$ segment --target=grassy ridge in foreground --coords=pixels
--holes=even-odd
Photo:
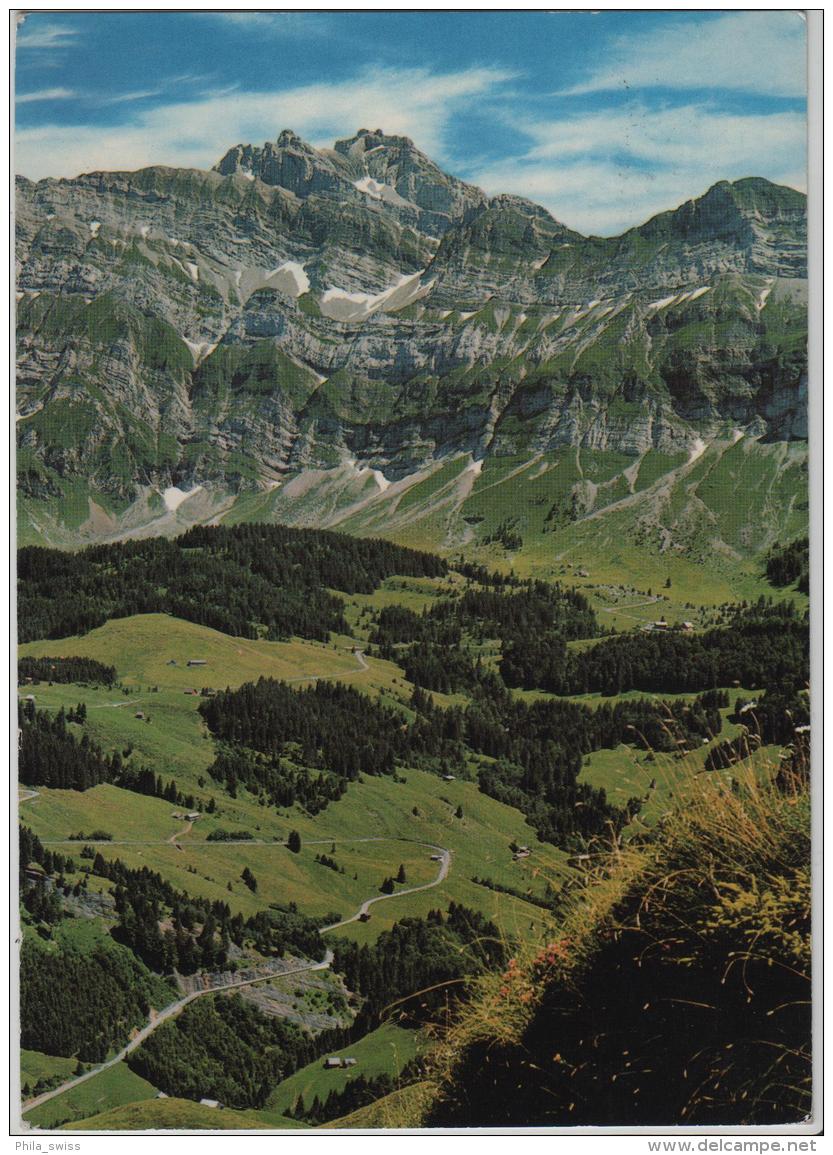
[[[221,1130],[278,1130],[276,1124],[262,1120],[256,1112],[208,1108],[189,1100],[170,1098],[165,1100],[154,1099],[130,1104],[66,1125],[62,1130],[83,1131]],[[288,1119],[279,1126],[286,1129],[297,1129],[301,1126]]]
[[[479,979],[474,997],[435,1053],[418,1120],[392,1096],[373,1107],[386,1126],[758,1125],[801,1122],[811,1111],[809,794],[801,782],[774,786],[772,765],[766,781],[737,767],[735,787],[701,773],[692,780],[686,799],[661,825],[658,837],[619,847],[602,857],[567,911],[558,933],[542,951],[523,945],[505,973]]]

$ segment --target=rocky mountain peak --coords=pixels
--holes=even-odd
[[[354,136],[336,141],[334,145],[335,151],[346,156],[360,157],[367,153],[380,148],[416,150],[414,143],[408,136],[388,135],[380,128],[373,130],[361,128]]]
[[[644,225],[626,235],[637,235],[651,242],[659,239],[699,246],[729,245],[745,256],[745,264],[752,271],[776,272],[781,276],[806,277],[806,196],[796,190],[775,184],[763,178],[753,177],[732,182],[723,180],[710,187],[702,196],[692,199],[675,209],[655,216]]]
[[[283,129],[278,136],[276,143],[278,148],[292,148],[299,149],[303,151],[314,151],[310,145],[291,129]]]

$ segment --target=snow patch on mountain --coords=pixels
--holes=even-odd
[[[353,182],[354,187],[372,199],[395,205],[407,205],[409,202],[402,198],[393,187],[383,182],[379,182],[368,175],[358,180]]]
[[[325,290],[319,302],[322,313],[329,318],[344,322],[353,322],[363,320],[375,312],[381,310],[388,311],[403,308],[428,293],[433,286],[433,280],[425,285],[420,285],[420,280],[425,270],[420,270],[414,274],[404,274],[389,288],[376,295],[362,292],[353,292],[332,287]]]
[[[199,365],[208,356],[215,350],[219,342],[194,342],[182,336],[182,339],[194,356],[195,367]]]
[[[760,291],[756,304],[756,308],[759,313],[762,310],[771,292],[775,282],[774,278],[771,278],[768,284]]]
[[[89,228],[90,234],[92,238],[96,238],[98,234],[101,227],[101,222],[96,220],[89,222]]]
[[[204,489],[202,485],[198,485],[189,491],[185,491],[175,486],[166,488],[162,493],[162,497],[166,507],[170,512],[174,512],[187,500]]]
[[[287,294],[297,297],[309,292],[310,282],[303,265],[293,261],[286,261],[270,272],[267,277],[267,282],[275,282],[274,286]]]
[[[687,464],[691,464],[700,458],[706,450],[707,446],[703,439],[698,437],[693,443],[689,450],[689,455]]]

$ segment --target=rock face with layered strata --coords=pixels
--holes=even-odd
[[[354,477],[406,484],[458,455],[476,460],[551,453],[565,446],[629,455],[688,453],[699,444],[744,435],[768,443],[806,438],[806,209],[803,195],[757,178],[717,184],[703,195],[615,238],[585,238],[533,203],[511,196],[491,197],[438,169],[408,138],[365,130],[319,151],[288,131],[262,147],[236,145],[211,172],[153,167],[133,173],[100,173],[17,185],[18,464],[22,494],[57,517],[73,493],[109,511],[107,524],[137,529],[166,513],[161,496],[168,487],[202,494],[193,517],[304,476],[323,487],[346,467]]]

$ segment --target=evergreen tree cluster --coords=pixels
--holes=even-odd
[[[337,801],[346,792],[347,782],[344,777],[329,773],[312,773],[303,767],[291,766],[288,761],[276,755],[263,754],[240,746],[224,746],[208,770],[214,779],[222,783],[231,797],[236,797],[240,785],[275,807],[287,808],[297,803],[310,815],[318,814],[332,801]]]
[[[84,1062],[99,1062],[105,1058],[109,1050],[126,1042],[130,1030],[146,1021],[151,1006],[165,1006],[175,998],[174,989],[158,979],[128,950],[112,941],[99,942],[86,953],[72,946],[48,946],[24,935],[20,964],[20,1002],[21,1046],[61,1057],[77,1055]]]
[[[453,982],[501,965],[506,960],[507,947],[496,926],[479,913],[452,901],[445,916],[441,910],[430,911],[425,919],[405,918],[380,935],[374,944],[361,946],[348,940],[339,940],[334,952],[333,969],[344,975],[347,986],[364,997],[364,1005],[351,1033],[356,1038],[378,1026],[379,1017],[386,1008],[418,991],[418,1002],[412,1000],[397,1007],[398,1012],[419,1023],[446,1000],[462,994],[463,986]]]
[[[173,779],[166,783],[151,768],[126,765],[119,750],[106,755],[85,733],[79,738],[67,727],[70,722],[83,723],[86,718],[86,706],[82,703],[68,712],[62,707],[56,714],[37,710],[33,702],[22,702],[17,706],[20,731],[18,779],[26,785],[83,791],[102,783],[111,783],[129,791],[162,798],[176,805],[195,807],[196,801],[192,794],[183,794]]]
[[[33,863],[40,865],[46,875],[69,873],[75,872],[76,866],[72,858],[50,850],[44,847],[40,840],[28,826],[19,825],[19,868],[21,872]]]
[[[429,642],[420,642],[411,646],[396,659],[402,663],[405,677],[416,686],[446,694],[458,692],[476,693],[497,683],[496,675],[483,667],[478,656],[474,661],[465,649]]]
[[[290,743],[298,748],[299,760],[306,766],[325,769],[342,778],[355,781],[360,772],[374,775],[392,773],[397,753],[403,750],[401,714],[380,704],[353,688],[339,683],[320,681],[308,688],[294,689],[286,683],[261,677],[256,683],[247,683],[235,690],[228,690],[200,704],[199,710],[215,737],[226,742],[239,744],[272,756],[283,754]]]
[[[18,705],[18,724],[20,728],[19,763],[19,781],[30,786],[39,785],[61,789],[85,790],[102,782],[112,782],[122,774],[123,766],[120,753],[107,755],[83,733],[80,742],[69,729],[66,711],[62,708],[55,714],[36,710],[34,702],[25,702]]]
[[[805,537],[783,546],[776,544],[766,557],[766,577],[774,585],[780,587],[796,584],[800,592],[809,594],[809,538]]]
[[[314,1048],[308,1035],[295,1025],[263,1013],[239,996],[215,996],[199,999],[189,1006],[175,1019],[161,1025],[127,1060],[132,1070],[172,1096],[195,1100],[212,1098],[231,1108],[257,1108],[263,1106],[276,1084],[314,1057]]]
[[[159,973],[181,972],[188,975],[200,970],[222,969],[226,964],[231,943],[240,948],[250,945],[264,956],[281,957],[288,951],[305,957],[322,958],[324,949],[316,921],[299,914],[294,904],[283,906],[276,904],[245,919],[241,913],[233,914],[227,903],[196,898],[175,888],[158,874],[146,867],[135,869],[126,866],[118,859],[106,861],[100,852],[95,854],[91,873],[115,883],[113,894],[119,921],[112,933],[117,940],[127,946],[150,968]],[[249,870],[248,877],[257,884]]]
[[[481,886],[494,892],[508,894],[530,904],[547,910],[554,911],[558,909],[559,903],[558,896],[553,892],[547,897],[536,896],[529,892],[525,892],[513,887],[504,885],[488,878],[482,878],[476,875],[470,880],[475,884]]]
[[[768,690],[757,703],[749,703],[750,709],[735,714],[732,720],[742,724],[742,731],[737,736],[710,749],[705,760],[705,769],[709,771],[726,769],[748,756],[756,748],[762,744],[775,744],[787,746],[795,742],[797,728],[808,726],[810,722],[809,705],[806,695],[794,689],[785,687]]]
[[[196,527],[174,541],[160,538],[93,546],[74,554],[40,547],[25,547],[18,552],[18,627],[21,641],[86,633],[109,619],[154,612],[166,613],[240,637],[282,639],[295,635],[325,641],[331,630],[349,633],[341,600],[328,590],[370,593],[389,575],[442,576],[447,568],[441,559],[378,540],[357,539],[322,531],[263,525],[242,525],[233,527]],[[73,596],[57,596],[70,589]]]
[[[341,1118],[388,1095],[414,1081],[420,1074],[419,1064],[414,1059],[403,1067],[396,1078],[387,1073],[369,1076],[359,1073],[340,1090],[333,1088],[322,1102],[317,1093],[307,1107],[304,1102],[303,1096],[299,1096],[294,1105],[283,1113],[289,1118],[316,1126]]]
[[[611,824],[618,829],[640,808],[636,798],[621,809],[610,805],[604,791],[577,781],[583,755],[595,750],[635,742],[651,750],[679,750],[720,732],[722,720],[715,696],[703,696],[691,702],[639,699],[601,705],[595,709],[559,698],[524,704],[505,691],[482,696],[464,710],[432,708],[427,696],[414,696],[412,704],[421,708],[420,716],[409,729],[410,761],[435,757],[440,764],[454,764],[455,752],[471,750],[493,760],[478,772],[480,790],[522,811],[541,839],[567,846],[599,834]]]
[[[81,684],[111,686],[116,682],[116,669],[90,658],[82,657],[35,657],[25,656],[18,659],[18,683],[23,683],[28,679],[35,683],[43,681],[61,684],[77,683]]]
[[[442,599],[421,614],[398,606],[384,607],[378,615],[369,641],[379,647],[380,656],[401,662],[409,682],[439,692],[474,691],[493,682],[496,677],[482,668],[479,659],[473,660],[461,645],[464,634],[473,640],[498,639],[507,648],[529,644],[540,650],[542,636],[563,655],[566,640],[596,636],[598,629],[595,616],[584,596],[573,590],[541,582],[517,583],[509,593],[493,587],[466,589],[459,597]]]
[[[29,827],[19,826],[19,891],[25,919],[34,924],[45,924],[49,928],[65,917],[60,895],[70,893],[70,888],[63,877],[65,873],[75,872],[77,866],[71,858],[45,848]],[[35,871],[34,866],[40,867],[42,871]]]
[[[212,772],[235,790],[239,770],[248,784],[263,785],[265,768],[277,776],[270,787],[272,798],[288,798],[291,792],[277,793],[282,754],[292,750],[293,756],[322,770],[315,783],[336,783],[339,796],[359,773],[393,773],[398,763],[438,768],[464,763],[467,749],[496,760],[479,774],[481,790],[523,811],[542,838],[562,843],[568,838],[596,836],[611,822],[619,828],[635,810],[636,803],[621,811],[607,802],[604,792],[576,782],[583,754],[635,740],[654,750],[678,750],[682,741],[693,745],[718,733],[723,722],[715,699],[702,697],[692,702],[637,700],[591,709],[568,701],[552,700],[529,704],[516,701],[497,681],[467,708],[435,709],[427,695],[415,691],[412,702],[419,715],[409,726],[400,714],[349,687],[321,682],[309,689],[297,689],[268,678],[207,699],[200,708],[213,734],[230,745],[219,757]],[[265,752],[261,758],[251,753],[252,749]]]

